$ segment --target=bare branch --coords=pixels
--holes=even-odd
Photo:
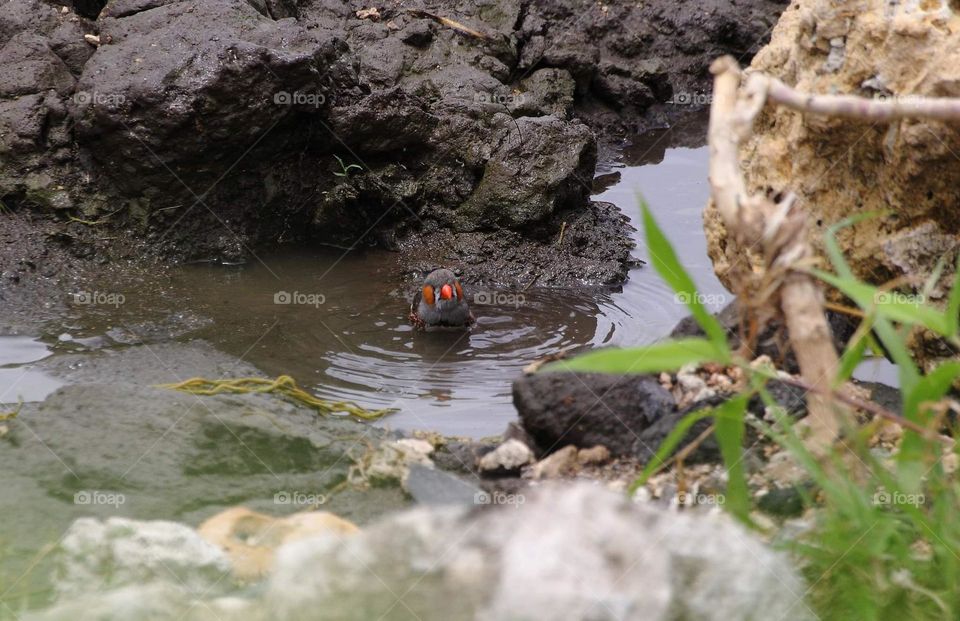
[[[893,96],[889,99],[872,99],[851,95],[817,95],[799,92],[775,78],[763,74],[753,73],[748,76],[746,90],[751,93],[763,92],[767,101],[804,113],[853,119],[865,122],[888,122],[908,118],[923,118],[945,121],[960,120],[960,98],[928,98],[917,96]]]
[[[740,97],[741,73],[737,64],[730,56],[716,60],[710,69],[715,77],[714,92],[708,136],[710,149],[710,179],[712,195],[728,233],[737,237],[744,247],[759,247],[763,249],[769,277],[776,277],[776,287],[755,287],[779,295],[779,303],[804,380],[812,386],[829,386],[838,369],[838,360],[823,310],[821,294],[810,274],[792,269],[814,255],[803,233],[805,219],[797,208],[795,197],[791,194],[776,205],[765,197],[748,195],[739,162],[739,143],[749,136],[754,119],[769,96],[769,85],[755,80]],[[830,398],[811,390],[808,394],[807,446],[815,454],[824,455],[840,432],[839,412],[831,406]],[[753,276],[743,272],[742,279]]]

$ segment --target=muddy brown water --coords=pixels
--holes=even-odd
[[[466,287],[478,322],[472,331],[414,333],[406,319],[411,283],[400,280],[394,254],[370,251],[345,255],[337,249],[300,250],[264,255],[244,266],[188,265],[138,290],[113,291],[108,283],[72,304],[72,312],[41,341],[23,337],[0,337],[0,402],[41,399],[60,384],[29,364],[52,353],[121,346],[116,342],[184,332],[179,338],[201,338],[273,375],[288,374],[323,398],[352,401],[370,408],[397,408],[382,424],[399,429],[429,429],[452,435],[486,436],[500,433],[515,416],[510,393],[511,381],[532,361],[547,354],[608,345],[638,345],[662,339],[687,312],[650,266],[634,269],[623,288],[494,290]],[[654,133],[618,152],[597,172],[601,175],[619,174],[619,180],[594,197],[617,204],[639,229],[638,195],[645,197],[697,282],[708,306],[717,311],[729,296],[714,276],[706,253],[701,214],[707,195],[707,148],[662,148],[663,133]],[[636,255],[646,260],[646,250],[638,230]]]
[[[687,311],[650,266],[635,268],[623,288],[496,290],[466,287],[478,320],[474,330],[416,333],[406,319],[411,284],[400,279],[394,256],[388,252],[344,253],[338,250],[300,250],[264,255],[244,266],[188,265],[141,289],[115,291],[107,284],[72,305],[73,313],[52,327],[46,338],[0,336],[0,403],[41,400],[63,383],[31,364],[57,353],[122,346],[133,339],[201,338],[273,375],[287,374],[323,398],[355,402],[368,408],[396,408],[397,412],[381,423],[397,430],[426,429],[448,434],[481,437],[500,433],[516,417],[509,387],[525,365],[547,354],[611,345],[626,346],[645,344],[664,338]],[[702,210],[707,197],[707,148],[662,148],[663,132],[653,133],[619,151],[597,170],[605,188],[594,198],[615,203],[639,229],[639,196],[646,200],[697,283],[704,303],[717,311],[731,299],[712,272],[702,227]],[[882,360],[865,363],[857,377],[896,385],[896,368]],[[648,259],[641,231],[636,231],[637,257]]]

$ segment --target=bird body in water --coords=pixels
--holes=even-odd
[[[454,273],[448,269],[437,269],[426,276],[420,289],[415,295],[411,305],[409,318],[417,329],[422,330],[428,327],[469,327],[475,320],[468,307],[461,284]]]

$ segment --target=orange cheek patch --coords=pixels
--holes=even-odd
[[[455,281],[455,286],[457,297],[458,300],[462,300],[464,299],[463,295],[463,291],[460,283],[457,281],[456,283]]]
[[[428,285],[422,288],[422,296],[428,305],[432,305],[435,303],[435,299],[434,290],[432,286]]]

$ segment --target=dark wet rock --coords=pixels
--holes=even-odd
[[[755,348],[752,353],[752,357],[763,355],[769,356],[777,366],[791,373],[800,372],[796,358],[789,345],[789,333],[780,321],[775,320],[770,323],[757,338]],[[838,353],[842,352],[857,328],[859,322],[846,315],[827,310],[827,319],[831,329],[834,345]],[[731,346],[736,349],[740,347],[739,323],[740,319],[739,310],[736,302],[732,302],[714,315],[725,329]],[[691,315],[681,320],[669,334],[673,338],[701,337],[706,334]]]
[[[765,385],[765,389],[773,400],[791,417],[800,418],[806,415],[806,391],[778,380],[770,380]],[[760,419],[764,419],[765,405],[758,394],[748,403],[748,410]]]
[[[107,331],[106,335],[116,343],[127,344],[134,344],[169,341],[197,331],[212,324],[213,320],[190,311],[181,311],[154,322],[141,322],[120,326]]]
[[[664,2],[613,4],[592,3],[581,0],[534,0],[527,9],[520,27],[521,49],[519,68],[528,71],[545,67],[563,68],[575,79],[577,88],[575,113],[600,133],[617,133],[664,123],[692,108],[706,105],[711,87],[708,69],[710,60],[727,53],[742,59],[750,57],[769,39],[770,32],[787,3],[781,0],[738,2],[734,0],[712,0],[700,3]]]
[[[758,508],[768,514],[783,517],[795,517],[801,515],[805,508],[803,495],[812,493],[813,485],[809,484],[804,487],[792,486],[771,490],[758,498],[757,503]]]
[[[629,456],[635,454],[646,430],[664,420],[658,424],[673,426],[676,410],[674,399],[668,391],[663,388],[655,377],[643,375],[629,375],[625,376],[583,373],[556,373],[529,374],[515,381],[513,387],[513,401],[523,425],[542,450],[549,453],[567,445],[585,449],[604,444],[614,456]]]
[[[513,113],[521,113],[533,116],[542,115],[553,115],[560,118],[566,118],[572,115],[576,84],[571,75],[566,70],[553,68],[546,68],[535,71],[521,82],[522,94],[517,96],[513,105]]]
[[[874,382],[857,382],[861,385],[871,390],[871,400],[878,405],[892,412],[898,413],[902,413],[902,392],[897,388]]]
[[[378,7],[379,19],[357,16],[364,3],[317,0],[116,0],[79,0],[65,13],[39,0],[11,0],[1,16],[0,119],[0,194],[8,208],[40,212],[62,223],[68,215],[106,223],[100,228],[63,224],[57,236],[79,258],[242,259],[258,247],[287,242],[317,242],[342,246],[377,245],[400,250],[402,262],[445,261],[424,239],[450,233],[451,259],[484,280],[521,282],[536,275],[544,284],[615,283],[626,278],[630,239],[621,219],[610,217],[603,206],[585,206],[596,157],[595,138],[577,116],[596,129],[619,127],[685,84],[706,80],[708,59],[725,52],[745,52],[782,3],[758,0],[736,7],[723,0],[700,6],[603,7],[591,2],[428,2],[414,11],[396,4]],[[439,23],[431,14],[451,17],[483,35],[480,39]],[[84,42],[84,34],[99,36],[99,47]],[[555,243],[567,223],[566,243]]]
[[[504,114],[496,114],[493,120],[494,131],[507,133],[503,141],[489,156],[482,177],[470,196],[456,211],[455,227],[460,230],[475,230],[479,224],[494,223],[508,229],[521,229],[542,222],[560,210],[583,204],[590,192],[590,182],[596,162],[595,140],[591,132],[580,123],[570,124],[553,117],[524,117],[515,120]]]
[[[251,365],[223,353],[204,341],[195,340],[187,343],[157,343],[146,346],[135,346],[117,350],[109,349],[90,354],[72,354],[50,357],[39,363],[42,370],[60,379],[77,384],[115,383],[152,386],[157,384],[178,382],[191,377],[206,377],[215,378],[231,376],[244,377],[262,377],[263,373]]]
[[[456,233],[443,233],[450,240],[442,255],[431,245],[437,231],[431,228],[428,232],[412,234],[400,244],[408,258],[412,274],[426,274],[439,265],[451,267],[467,282],[495,282],[522,286],[568,286],[572,284],[598,284],[617,285],[625,280],[631,266],[630,253],[635,245],[625,229],[626,218],[614,204],[594,201],[585,209],[562,212],[553,218],[547,225],[522,234],[515,231]]]
[[[412,464],[405,483],[405,489],[417,503],[427,505],[475,505],[478,495],[483,493],[480,487],[451,473],[417,464]]]
[[[694,403],[685,408],[671,412],[658,419],[640,433],[636,441],[634,455],[642,462],[647,462],[652,459],[663,442],[674,429],[687,415],[706,408],[716,408],[728,400],[731,396],[720,394]],[[806,415],[806,392],[779,381],[774,380],[767,383],[766,388],[772,399],[789,415],[796,418],[801,418]],[[714,434],[709,434],[685,457],[685,462],[690,464],[706,462],[717,463],[723,460],[719,445]],[[675,452],[689,445],[710,427],[712,420],[704,419],[695,423],[680,441]],[[766,406],[758,394],[752,398],[748,404],[748,411],[759,419],[765,419]],[[745,446],[753,446],[760,438],[755,430],[749,426],[746,430]]]
[[[424,19],[412,20],[403,30],[401,36],[401,40],[405,43],[420,48],[426,47],[434,38],[434,25],[430,20]]]
[[[663,442],[687,415],[702,409],[719,407],[730,395],[714,395],[678,410],[673,396],[653,376],[577,373],[538,373],[515,380],[513,387],[514,403],[525,431],[535,442],[539,452],[550,453],[571,445],[580,449],[590,449],[598,445],[606,447],[614,457],[634,457],[644,464],[653,459]],[[766,387],[774,401],[790,415],[799,418],[806,414],[805,392],[779,381],[770,381]],[[686,463],[719,462],[721,458],[719,445],[711,433],[685,459]],[[707,430],[711,423],[708,418],[694,424],[680,441],[676,450],[686,446]],[[756,395],[748,405],[748,410],[755,416],[763,420],[766,408],[760,397]],[[747,440],[750,445],[758,438],[750,430]]]
[[[436,465],[441,469],[467,475],[471,478],[478,476],[479,471],[477,466],[482,456],[494,449],[497,444],[465,440],[453,440],[445,443],[437,447],[432,457]]]
[[[49,47],[47,39],[39,35],[23,32],[10,39],[0,50],[0,63],[13,69],[7,72],[5,81],[0,84],[0,97],[7,99],[52,90],[60,94],[70,93],[75,81],[68,68],[58,56]]]
[[[647,463],[653,459],[665,439],[687,415],[706,407],[714,407],[723,403],[726,398],[716,397],[704,402],[699,402],[685,409],[668,412],[654,421],[635,438],[631,455],[635,456],[643,463]],[[710,434],[684,459],[685,463],[718,462],[722,459],[719,446],[714,434]],[[708,418],[694,423],[678,444],[674,452],[685,447],[709,428],[712,423]]]
[[[105,17],[99,20],[101,39],[107,39],[85,66],[77,90],[90,95],[70,107],[77,138],[115,184],[128,194],[143,194],[153,202],[161,198],[160,189],[184,200],[199,198],[200,189],[210,186],[234,163],[240,154],[269,129],[309,105],[308,100],[324,101],[327,96],[322,84],[317,83],[317,70],[333,63],[339,51],[336,38],[313,31],[307,31],[291,20],[272,21],[263,17],[245,0],[218,0],[202,3],[176,2],[121,18]],[[302,93],[303,103],[288,93]]]

